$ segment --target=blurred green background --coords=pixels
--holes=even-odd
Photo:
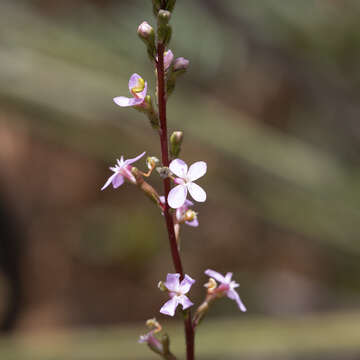
[[[182,229],[182,253],[186,272],[198,280],[190,298],[199,303],[204,295],[205,268],[233,272],[248,312],[242,315],[231,300],[219,301],[197,333],[198,359],[278,359],[358,359],[360,355],[360,239],[360,124],[360,3],[356,0],[221,0],[179,0],[172,21],[174,33],[171,48],[176,55],[191,59],[188,74],[178,82],[176,91],[169,101],[169,129],[186,131],[182,157],[189,163],[204,159],[208,164],[208,173],[200,182],[208,194],[208,202],[198,206],[200,227]],[[156,359],[147,348],[136,343],[138,335],[146,331],[142,321],[155,316],[169,328],[175,354],[183,354],[182,325],[177,325],[157,313],[165,297],[155,287],[172,269],[164,223],[157,209],[133,186],[99,192],[114,162],[119,156],[133,157],[143,151],[160,158],[158,138],[142,115],[131,109],[121,109],[112,102],[113,96],[128,95],[127,80],[134,71],[144,76],[153,90],[155,79],[143,45],[136,35],[137,25],[146,20],[153,24],[151,0],[22,0],[0,0],[0,318],[4,339],[0,341],[0,356],[5,359]],[[161,182],[154,176],[151,183],[161,191]]]

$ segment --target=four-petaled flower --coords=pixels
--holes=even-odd
[[[179,184],[172,189],[169,193],[168,198],[168,203],[170,207],[175,209],[179,208],[184,205],[187,196],[187,192],[189,192],[193,199],[199,202],[204,202],[206,199],[206,192],[198,185],[193,182],[201,177],[206,173],[207,169],[207,164],[202,161],[196,162],[190,166],[189,171],[187,164],[183,160],[179,159],[175,159],[170,163],[169,168],[173,174],[177,175],[179,177],[174,179],[175,183]]]
[[[117,159],[117,163],[114,167],[110,167],[110,170],[114,172],[114,174],[110,176],[104,185],[101,189],[102,191],[112,183],[113,187],[115,189],[122,185],[124,182],[125,178],[131,182],[136,184],[136,180],[135,178],[131,172],[131,168],[132,168],[131,164],[135,162],[144,156],[145,152],[143,152],[143,153],[136,157],[132,159],[130,159],[124,160],[123,156],[122,155],[120,159],[121,160]]]
[[[113,101],[118,105],[122,107],[135,106],[142,105],[145,99],[147,92],[147,82],[143,79],[137,74],[135,73],[130,77],[128,85],[130,93],[134,96],[131,98],[121,96],[113,98]]]
[[[174,316],[177,307],[180,303],[183,309],[184,310],[192,306],[194,304],[190,300],[186,295],[189,291],[191,287],[196,281],[186,274],[184,278],[180,283],[180,274],[176,273],[174,274],[168,274],[167,279],[164,285],[168,291],[171,299],[164,304],[160,310],[160,313],[171,316]]]
[[[244,312],[246,311],[246,307],[245,306],[242,302],[238,294],[234,289],[240,286],[236,282],[231,280],[233,274],[228,272],[225,276],[224,276],[217,272],[209,269],[205,271],[205,274],[222,284],[217,288],[215,289],[216,291],[217,292],[226,294],[227,297],[235,301],[236,301],[237,304],[240,310]]]

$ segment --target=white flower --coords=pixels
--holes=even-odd
[[[244,312],[246,311],[246,307],[245,306],[242,302],[238,294],[234,289],[240,286],[236,282],[231,280],[233,274],[229,272],[224,276],[217,272],[209,269],[205,271],[205,274],[222,284],[216,289],[219,293],[219,290],[226,294],[227,297],[235,301],[236,301],[237,304],[240,310]]]
[[[207,164],[202,161],[196,162],[189,167],[189,170],[187,164],[183,160],[179,159],[175,159],[170,163],[169,168],[173,174],[179,177],[174,180],[178,185],[173,188],[169,193],[168,198],[168,203],[170,207],[176,209],[182,206],[185,202],[187,196],[187,192],[189,192],[193,199],[199,202],[204,202],[206,199],[206,192],[198,185],[193,182],[206,174],[207,168]]]

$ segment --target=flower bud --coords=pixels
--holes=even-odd
[[[157,167],[156,170],[159,174],[161,179],[165,179],[169,177],[171,174],[171,172],[168,167]]]
[[[170,137],[170,152],[172,157],[176,158],[180,154],[182,142],[183,140],[183,132],[181,131],[174,131]]]
[[[161,9],[158,13],[158,16],[159,26],[168,24],[171,18],[171,12],[166,10]]]
[[[176,59],[175,60],[173,65],[173,69],[174,71],[187,70],[187,69],[189,65],[189,60],[184,58],[185,57],[180,57]]]
[[[171,14],[169,11],[161,9],[158,13],[158,41],[165,45],[166,46],[170,41],[172,33],[172,29],[170,25],[168,24],[170,20],[171,16]]]
[[[146,159],[146,163],[149,170],[153,170],[160,162],[160,161],[157,157],[151,156],[153,157],[149,157]]]
[[[140,37],[144,39],[149,39],[153,34],[154,36],[154,30],[152,26],[146,21],[143,21],[139,26],[137,32]]]
[[[147,51],[150,58],[152,61],[155,57],[156,52],[155,41],[155,34],[154,30],[151,25],[148,22],[144,21],[139,25],[137,32],[140,38],[143,40],[147,47]]]
[[[168,290],[165,285],[163,281],[159,281],[158,285],[158,289],[159,287],[160,291],[165,292],[169,291]]]

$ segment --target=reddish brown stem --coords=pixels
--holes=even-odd
[[[169,165],[168,135],[167,133],[166,104],[165,73],[164,66],[164,55],[165,47],[162,43],[158,43],[157,48],[157,60],[156,64],[157,72],[157,81],[158,101],[160,125],[160,136],[162,159],[162,165],[168,167]],[[184,272],[177,244],[174,226],[173,218],[169,210],[169,207],[166,201],[165,205],[164,212],[172,257],[175,271],[181,275],[182,280],[184,277]],[[187,355],[187,360],[194,360],[194,330],[191,318],[191,313],[187,310],[184,321],[186,341]],[[164,194],[166,200],[170,190],[170,178],[163,179],[164,189]]]

